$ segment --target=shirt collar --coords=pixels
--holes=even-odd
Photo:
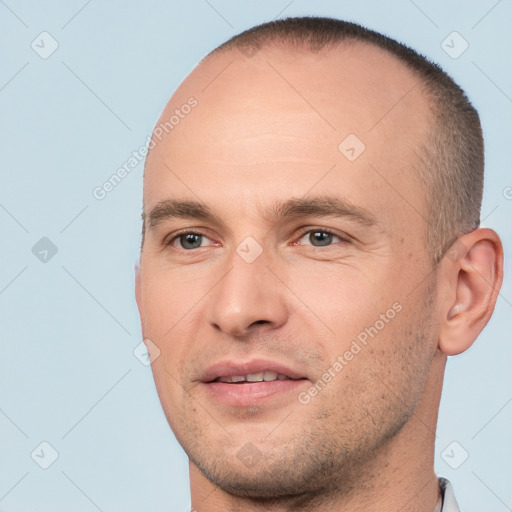
[[[450,482],[446,479],[442,477],[438,479],[440,488],[441,494],[440,498],[434,512],[460,512],[460,510],[454,495],[453,488]]]

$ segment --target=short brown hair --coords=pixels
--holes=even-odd
[[[421,79],[434,115],[434,120],[427,138],[417,152],[419,156],[418,175],[426,190],[428,209],[427,249],[434,263],[438,263],[446,251],[458,237],[479,227],[483,185],[484,157],[482,132],[478,114],[461,88],[437,65],[407,46],[391,38],[357,24],[336,19],[320,17],[293,17],[265,23],[245,31],[233,37],[208,54],[206,58],[216,53],[232,49],[256,51],[261,47],[274,48],[290,47],[294,49],[317,52],[325,48],[333,48],[341,44],[358,42],[375,46],[394,56]]]

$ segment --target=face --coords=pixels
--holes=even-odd
[[[180,85],[159,122],[175,117],[167,134],[152,138],[155,144],[147,160],[144,196],[146,231],[137,282],[137,297],[144,337],[156,355],[152,367],[159,396],[170,426],[197,471],[221,489],[243,496],[275,496],[323,489],[346,482],[405,426],[422,396],[437,340],[430,259],[425,248],[426,210],[423,192],[415,176],[416,155],[432,119],[418,80],[392,58],[375,49],[357,46],[314,54],[261,50],[250,58],[233,50],[206,60]]]

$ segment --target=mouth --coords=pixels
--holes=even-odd
[[[299,379],[293,379],[287,375],[278,373],[271,371],[263,371],[265,372],[254,373],[245,375],[235,376],[231,376],[219,377],[212,382],[232,383],[236,384],[250,382],[248,383],[257,382],[273,382],[277,380],[301,380]]]
[[[227,361],[215,364],[206,370],[200,379],[204,386],[211,400],[233,407],[243,407],[261,405],[268,401],[280,399],[284,402],[294,400],[302,387],[306,386],[309,381],[301,372],[276,362],[259,360],[254,360],[247,362],[239,362]]]

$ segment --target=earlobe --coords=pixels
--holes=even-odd
[[[447,250],[447,256],[441,264],[440,278],[444,280],[444,288],[447,292],[445,301],[442,305],[439,344],[440,350],[447,355],[455,355],[465,351],[470,347],[487,323],[494,309],[503,276],[503,249],[499,236],[492,230],[485,228],[481,228],[459,238],[455,243],[456,249]]]

